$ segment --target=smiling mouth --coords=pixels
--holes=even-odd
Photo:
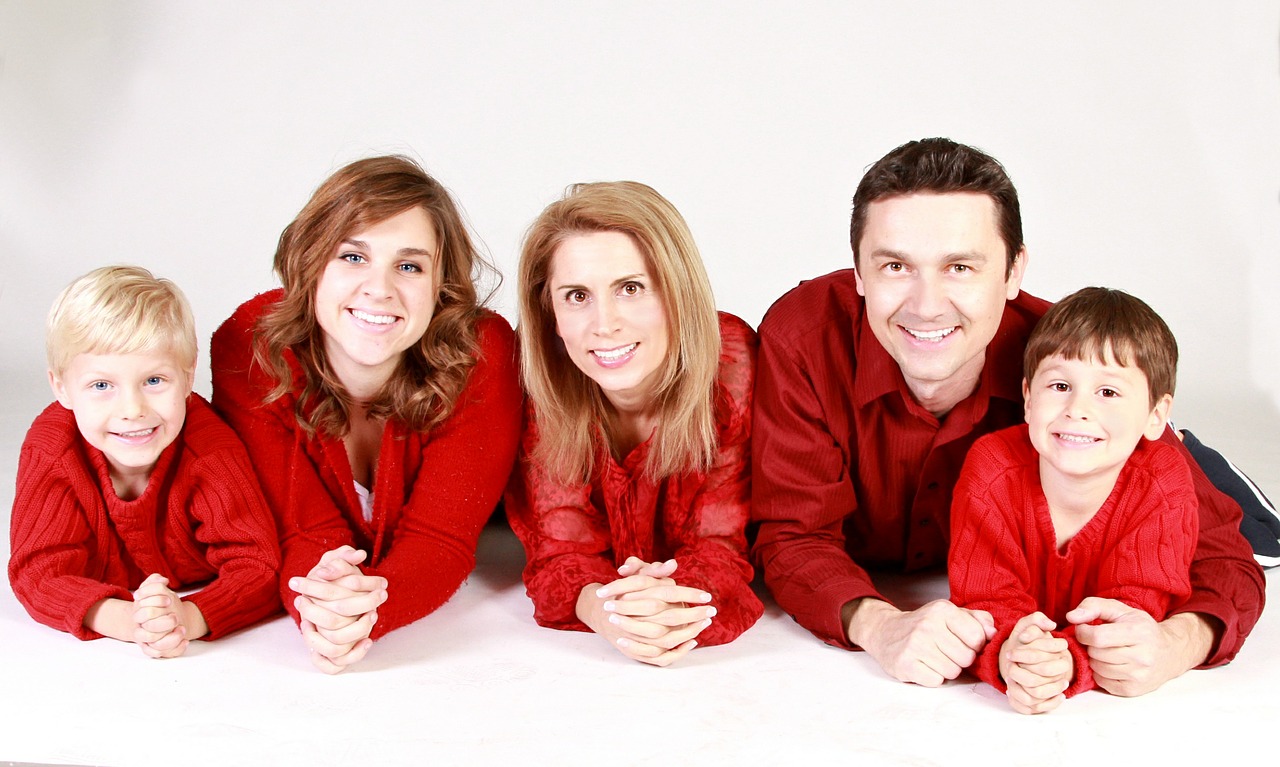
[[[137,430],[128,432],[112,432],[115,436],[126,439],[136,439],[150,436],[155,431],[156,427],[149,427],[151,428]]]
[[[1064,442],[1083,445],[1095,443],[1101,441],[1100,438],[1077,434],[1061,433],[1053,433],[1056,438]]]
[[[378,325],[389,325],[394,323],[398,318],[394,315],[387,315],[373,314],[357,309],[352,308],[348,310],[351,315],[357,319],[367,323]]]
[[[933,342],[941,341],[958,329],[958,325],[946,328],[926,331],[915,330],[905,327],[901,327],[905,332],[915,339],[920,341]]]
[[[637,347],[639,343],[633,343],[628,345],[608,350],[592,350],[589,352],[604,361],[610,362],[617,361],[634,351]]]

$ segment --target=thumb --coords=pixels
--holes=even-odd
[[[1126,605],[1116,600],[1097,597],[1086,597],[1077,607],[1066,614],[1067,622],[1078,625],[1092,623],[1098,621],[1110,623],[1121,620],[1133,610]]]
[[[983,610],[970,610],[971,614],[977,619],[982,626],[987,640],[989,641],[995,636],[996,630],[994,619],[990,612]]]

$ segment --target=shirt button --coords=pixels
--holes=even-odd
[[[939,486],[939,483],[935,481],[936,482],[931,482],[927,484],[927,489],[932,490],[937,490]]]

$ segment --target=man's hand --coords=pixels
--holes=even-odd
[[[935,600],[913,611],[904,612],[886,602],[873,598],[864,598],[846,606],[846,631],[851,642],[861,647],[877,661],[887,673],[899,680],[930,687],[940,686],[944,681],[955,678],[976,659],[977,654],[996,631],[990,613],[960,608],[946,600]]]
[[[1128,697],[1143,695],[1160,687],[1166,682],[1203,663],[1213,645],[1214,633],[1207,620],[1195,613],[1180,613],[1158,623],[1146,612],[1112,599],[1089,597],[1064,617],[1077,626],[1076,639],[1087,648],[1095,681],[1099,687],[1114,695]]]

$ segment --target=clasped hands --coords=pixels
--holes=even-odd
[[[370,635],[377,620],[377,608],[387,600],[387,581],[383,577],[366,575],[357,567],[366,557],[365,552],[345,545],[323,554],[320,560],[305,577],[290,577],[289,587],[298,594],[293,603],[300,615],[300,627],[304,640],[311,651],[311,660],[316,667],[328,674],[336,674],[362,659],[373,645]]]
[[[175,592],[168,588],[168,579],[157,573],[151,573],[133,593],[133,608],[131,615],[133,623],[132,639],[149,658],[171,658],[181,656],[186,650],[190,641],[207,633],[207,626],[196,605],[182,601]]]
[[[666,666],[680,659],[697,645],[696,637],[711,624],[717,608],[710,604],[712,595],[700,589],[679,585],[672,577],[677,568],[676,560],[648,563],[636,557],[629,557],[618,569],[619,578],[606,584],[591,583],[580,592],[576,608],[578,618],[626,656],[651,665]]]

